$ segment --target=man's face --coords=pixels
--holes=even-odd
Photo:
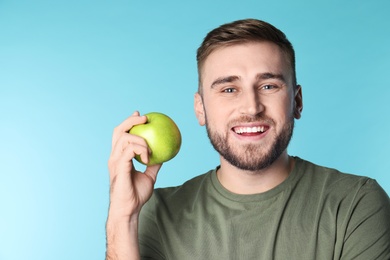
[[[205,62],[202,71],[202,97],[197,93],[195,97],[195,111],[200,124],[206,125],[208,134],[214,148],[219,152],[223,159],[240,169],[252,171],[264,169],[274,162],[281,154],[286,152],[287,147],[292,135],[294,124],[294,117],[299,119],[302,106],[302,98],[300,86],[294,91],[292,79],[292,70],[284,54],[277,45],[266,42],[235,45],[218,49],[211,53]]]

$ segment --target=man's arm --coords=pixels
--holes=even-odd
[[[139,253],[138,240],[138,225],[137,221],[129,221],[121,220],[110,217],[110,212],[109,215],[106,226],[107,236],[107,243],[106,260],[132,259],[140,259]]]
[[[136,112],[113,130],[112,151],[110,156],[108,165],[110,174],[110,203],[106,227],[107,244],[106,257],[107,260],[127,260],[140,259],[138,241],[138,221],[139,213],[143,205],[148,201],[152,194],[157,175],[161,165],[149,166],[143,173],[135,170],[132,160],[136,155],[140,155],[143,161],[147,162],[149,158],[149,149],[144,139],[127,133],[132,126],[145,123],[147,120],[145,116],[141,116]]]
[[[384,190],[379,186],[375,180],[369,179],[361,188],[359,192],[356,196],[354,205],[351,209],[352,214],[348,222],[347,232],[345,236],[341,259],[360,259],[364,260],[369,259],[390,259],[390,199]]]

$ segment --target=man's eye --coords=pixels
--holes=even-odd
[[[272,85],[267,85],[263,86],[263,89],[267,90],[271,90],[276,88],[276,86]]]
[[[222,91],[225,93],[231,93],[235,92],[235,89],[233,88],[227,88]]]

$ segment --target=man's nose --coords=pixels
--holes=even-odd
[[[264,106],[261,100],[259,93],[255,90],[253,88],[253,90],[242,92],[242,97],[240,101],[240,113],[243,114],[250,115],[252,116],[257,115],[264,111]]]

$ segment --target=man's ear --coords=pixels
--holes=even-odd
[[[196,116],[200,125],[203,126],[205,125],[205,113],[204,109],[203,100],[200,94],[197,92],[194,97],[194,108]]]
[[[296,119],[300,119],[301,118],[301,114],[303,109],[303,104],[302,89],[301,85],[297,85],[297,87],[295,91],[294,104],[294,116]]]

